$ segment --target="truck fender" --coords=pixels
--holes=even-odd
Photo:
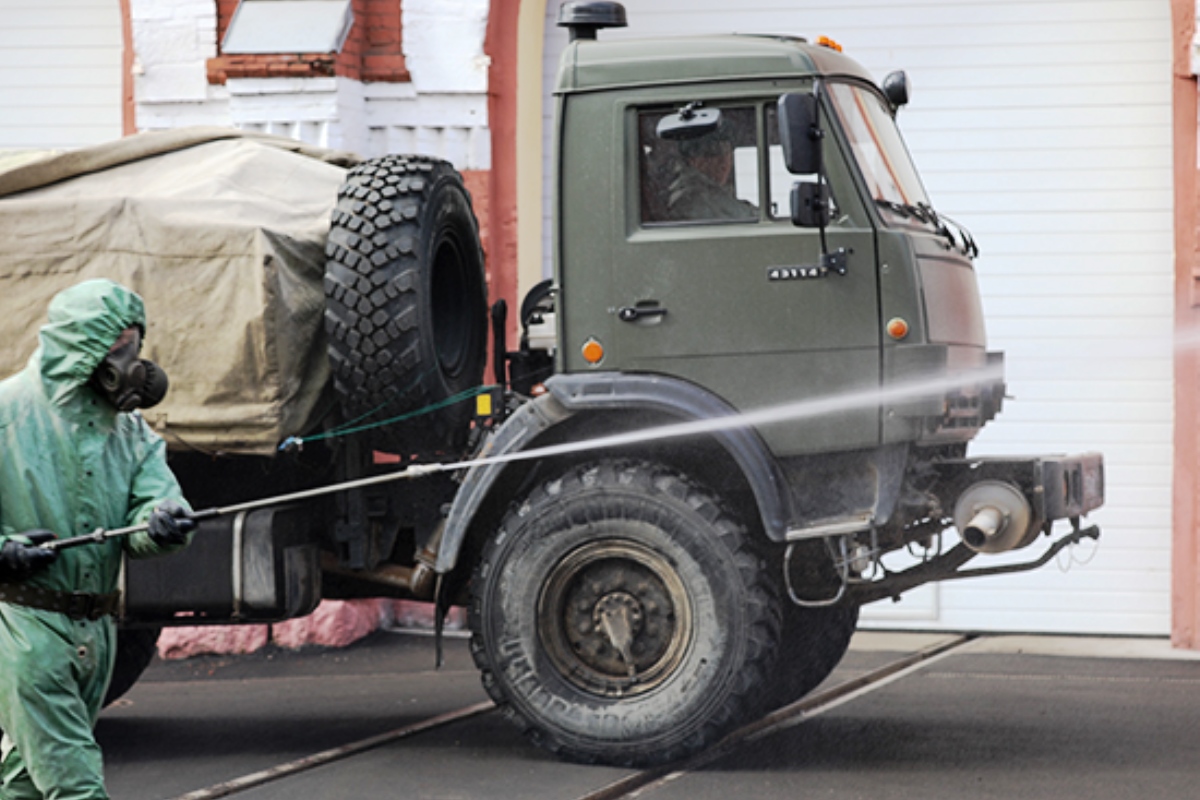
[[[594,373],[583,375],[555,375],[545,382],[548,393],[521,407],[504,424],[480,454],[480,459],[494,459],[468,470],[448,515],[436,563],[436,572],[444,574],[453,570],[473,519],[499,477],[510,464],[502,458],[520,453],[539,436],[572,416],[582,412],[648,409],[685,422],[735,416],[738,412],[721,398],[688,382],[664,376]],[[704,433],[719,443],[736,463],[754,494],[766,536],[775,541],[782,541],[791,515],[789,485],[778,463],[752,427],[733,425]]]

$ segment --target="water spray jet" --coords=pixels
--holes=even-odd
[[[409,480],[435,474],[491,465],[550,458],[590,451],[597,451],[639,444],[698,436],[730,429],[754,427],[817,417],[853,409],[876,407],[883,409],[886,404],[904,402],[1000,380],[1003,371],[995,365],[945,376],[897,383],[888,386],[802,400],[791,403],[734,414],[670,424],[575,442],[552,445],[523,451],[443,463],[413,464],[402,470],[227,506],[195,511],[193,517],[202,520],[403,480]],[[58,550],[130,535],[147,530],[146,523],[114,529],[99,528],[87,534],[53,541],[45,546]]]

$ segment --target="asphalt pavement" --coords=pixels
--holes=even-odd
[[[821,713],[767,734],[700,768],[679,770],[637,792],[648,800],[752,798],[873,798],[1007,798],[1073,800],[1200,798],[1200,654],[1176,653],[1163,640],[1042,637],[982,637],[908,674],[881,683]],[[374,736],[396,732],[430,717],[487,700],[462,638],[447,641],[445,667],[435,671],[433,642],[429,637],[381,631],[344,650],[265,651],[241,657],[203,657],[180,662],[155,662],[126,698],[103,713],[96,732],[105,752],[110,794],[120,800],[166,800]],[[496,711],[421,732],[229,795],[244,800],[315,798],[580,798],[630,776],[629,770],[564,763],[524,741]],[[948,637],[944,634],[858,633],[844,662],[824,685],[832,687]]]

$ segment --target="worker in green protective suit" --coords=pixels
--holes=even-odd
[[[138,357],[146,322],[141,297],[110,280],[90,280],[60,292],[50,303],[47,322],[39,332],[40,345],[23,370],[0,384],[0,624],[0,798],[105,798],[101,756],[93,731],[114,665],[116,592],[122,549],[134,558],[168,552],[184,546],[195,524],[185,506],[179,485],[166,463],[164,444],[135,410],[162,400],[167,380],[156,364]],[[58,551],[45,545],[51,539],[148,522],[148,531]]]

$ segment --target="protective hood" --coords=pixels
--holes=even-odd
[[[47,322],[39,331],[40,348],[33,356],[51,397],[57,399],[67,390],[85,384],[123,330],[134,325],[145,331],[144,303],[137,294],[110,280],[95,279],[82,282],[57,294],[50,303]]]

